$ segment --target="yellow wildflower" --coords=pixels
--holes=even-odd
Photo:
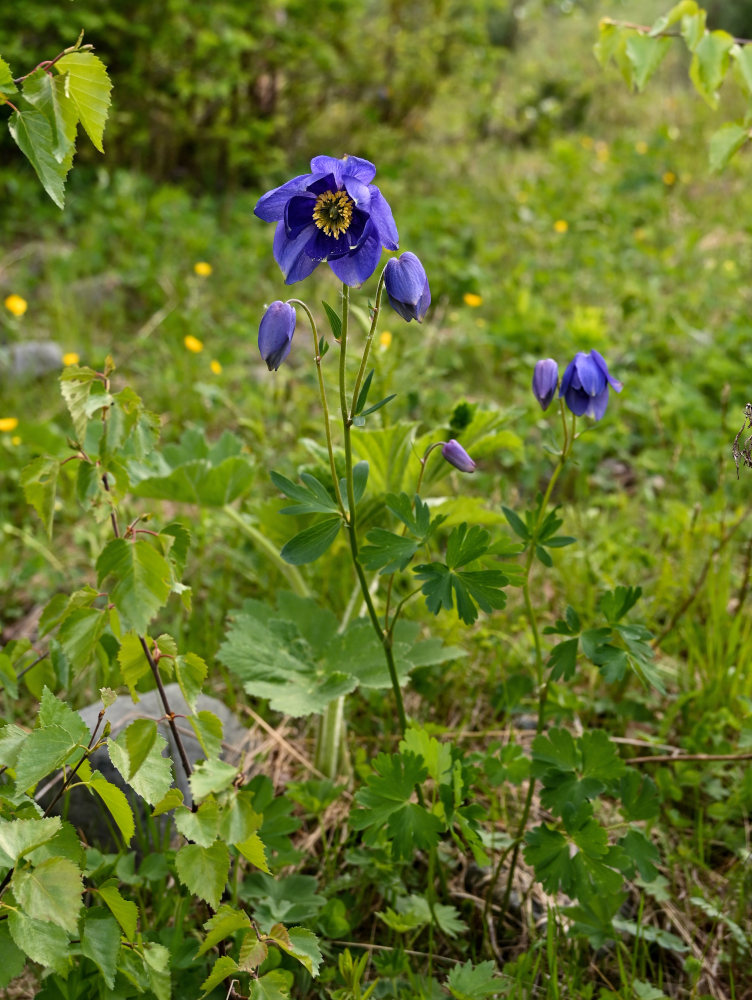
[[[677,178],[676,174],[672,171],[669,170],[664,173],[662,178],[663,182],[666,186],[673,186],[676,182]]]
[[[585,149],[591,149],[594,144],[594,140],[589,135],[585,135],[580,138],[580,142],[581,146]]]
[[[68,352],[64,354],[63,353],[62,362],[64,366],[68,366],[77,365],[79,362],[79,355],[75,352]]]
[[[465,304],[472,308],[479,307],[482,303],[482,297],[476,293],[468,292],[463,295],[463,300]]]
[[[734,274],[737,270],[737,266],[736,262],[732,259],[725,259],[722,264],[723,270],[730,274]]]
[[[379,340],[379,344],[380,348],[386,350],[391,346],[392,340],[392,333],[388,330],[384,330],[380,335]]]
[[[648,151],[648,144],[645,140],[641,140],[636,142],[634,147],[635,151],[638,155],[645,155]]]
[[[210,368],[212,372],[216,375],[221,374],[222,370],[222,366],[220,362],[213,358],[210,362]]]
[[[14,417],[6,417],[4,418],[0,418],[0,432],[10,433],[18,427],[18,418]]]
[[[211,275],[213,270],[212,265],[209,263],[204,261],[200,261],[194,264],[194,270],[195,274],[201,277],[207,277]]]
[[[560,219],[555,221],[553,226],[554,230],[558,233],[563,234],[567,232],[569,227],[567,220]]]
[[[595,143],[596,157],[599,162],[608,162],[610,155],[610,150],[608,144],[604,141],[599,141]]]
[[[199,353],[203,351],[204,346],[202,341],[192,335],[186,335],[184,338],[184,344],[187,350],[193,353]]]
[[[20,445],[22,441],[21,437],[17,435],[15,435],[11,437],[11,445],[15,446],[16,447]]]
[[[28,307],[27,301],[17,294],[10,294],[4,301],[4,305],[14,316],[19,317],[24,315]]]

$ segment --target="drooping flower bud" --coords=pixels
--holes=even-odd
[[[553,359],[548,358],[538,361],[535,366],[532,383],[532,391],[544,411],[548,408],[555,394],[558,382],[558,363]]]
[[[467,473],[475,472],[476,464],[457,440],[452,439],[443,445],[442,450],[442,456],[452,465],[461,471]]]
[[[421,323],[431,301],[431,295],[426,273],[418,257],[410,252],[405,252],[398,258],[391,258],[387,263],[385,269],[385,286],[390,304],[397,313],[408,322],[414,319]]]
[[[266,310],[260,324],[258,341],[259,351],[269,370],[277,370],[287,357],[290,351],[296,322],[296,313],[294,307],[288,303],[278,300],[271,303]]]
[[[579,351],[567,367],[562,378],[559,396],[564,397],[567,407],[577,416],[587,415],[599,421],[606,412],[610,385],[616,392],[622,392],[622,383],[610,375],[606,362],[599,352],[594,349],[588,354]]]

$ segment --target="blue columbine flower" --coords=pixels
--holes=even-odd
[[[452,465],[461,471],[467,473],[473,473],[477,465],[462,446],[454,438],[442,445],[442,456]]]
[[[429,285],[425,270],[417,256],[410,252],[405,252],[398,258],[392,258],[387,262],[384,273],[385,286],[390,304],[399,315],[408,322],[414,319],[421,323],[431,301],[431,297]]]
[[[558,363],[553,359],[548,358],[538,361],[535,366],[532,383],[532,391],[544,411],[548,408],[555,394],[558,382]]]
[[[360,285],[372,275],[378,264],[383,248],[398,250],[398,235],[390,207],[377,187],[371,183],[377,171],[371,162],[354,156],[346,156],[341,159],[318,155],[311,160],[311,173],[298,176],[264,195],[257,203],[253,213],[263,220],[277,223],[274,240],[274,254],[288,285],[309,276],[320,262],[327,261],[339,279],[349,286]]]
[[[263,315],[259,328],[258,344],[261,355],[269,370],[277,370],[290,352],[296,321],[296,313],[294,307],[288,303],[277,300],[270,304]]]
[[[593,349],[589,354],[579,351],[567,367],[562,379],[559,396],[564,397],[567,407],[577,416],[588,415],[599,421],[607,409],[609,384],[616,392],[621,392],[623,385],[610,375],[606,362],[599,352]]]

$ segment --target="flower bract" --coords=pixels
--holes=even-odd
[[[564,397],[567,407],[577,416],[587,415],[599,421],[607,409],[609,386],[620,393],[623,384],[610,375],[606,362],[599,352],[593,349],[589,354],[578,352],[567,367],[562,378],[559,396]]]
[[[378,264],[383,248],[395,251],[398,247],[398,235],[390,207],[377,186],[371,183],[376,173],[375,165],[366,160],[351,155],[339,159],[329,156],[316,156],[311,161],[311,173],[297,176],[280,187],[266,193],[255,206],[254,213],[263,220],[277,223],[274,240],[274,256],[284,275],[286,284],[292,284],[310,275],[319,263],[327,261],[340,280],[350,286],[360,285],[372,275]]]
[[[258,346],[262,357],[270,371],[278,369],[290,352],[296,321],[296,313],[294,307],[288,303],[277,300],[269,305],[261,321],[259,328]]]
[[[535,366],[532,383],[532,391],[544,411],[548,408],[555,394],[558,382],[558,363],[553,359],[548,358],[538,361]]]
[[[425,270],[417,256],[409,252],[405,252],[398,258],[392,258],[387,262],[384,273],[385,288],[391,306],[400,316],[408,322],[414,319],[421,323],[431,301],[431,293]]]
[[[442,450],[442,456],[452,465],[463,472],[470,473],[475,472],[476,464],[457,440],[452,439],[443,445]]]

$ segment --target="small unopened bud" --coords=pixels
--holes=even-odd
[[[475,472],[476,464],[462,446],[454,438],[442,445],[442,456],[452,465],[461,471],[467,473]]]
[[[296,323],[296,313],[294,307],[288,303],[277,300],[269,305],[260,323],[258,341],[259,351],[269,370],[277,370],[290,353],[291,345]]]
[[[548,408],[555,394],[558,382],[558,364],[554,359],[548,358],[537,362],[534,371],[532,383],[532,391],[544,411]]]

